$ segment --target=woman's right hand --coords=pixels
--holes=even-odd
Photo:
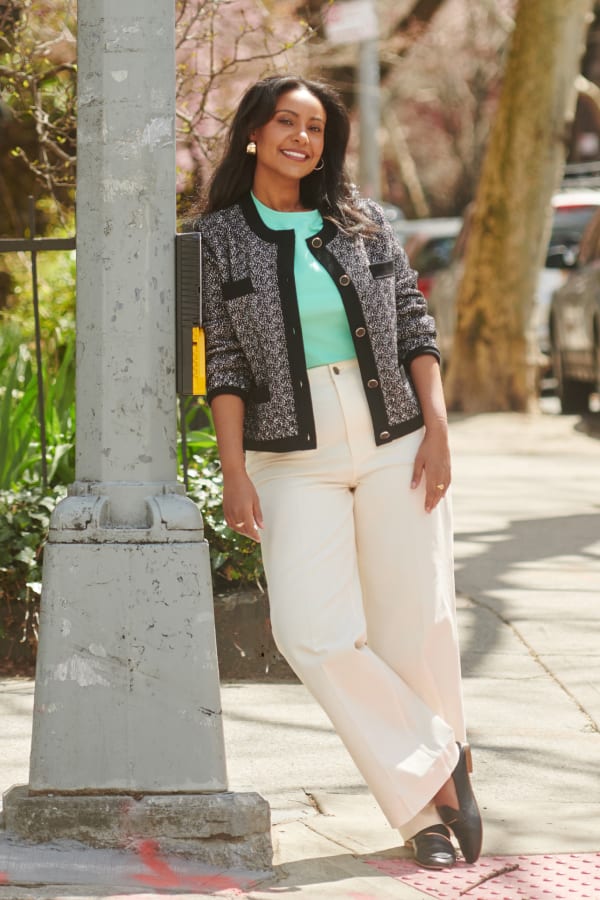
[[[259,498],[254,486],[247,473],[244,460],[243,437],[244,404],[242,399],[236,395],[223,393],[213,398],[211,405],[219,452],[223,477],[223,507],[225,521],[231,529],[260,543],[259,528],[263,528],[263,521]]]
[[[258,542],[261,540],[259,530],[263,528],[263,519],[258,495],[252,482],[244,469],[223,476],[223,506],[225,521],[231,529]]]

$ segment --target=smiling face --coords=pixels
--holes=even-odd
[[[293,182],[297,184],[319,164],[323,151],[326,113],[319,99],[305,88],[301,87],[283,93],[278,99],[273,117],[264,125],[254,130],[250,136],[257,146],[254,182],[255,188],[263,183],[273,186],[278,183],[283,187]]]

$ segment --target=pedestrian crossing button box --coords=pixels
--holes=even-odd
[[[178,233],[175,238],[176,248],[176,389],[178,394],[201,396],[206,393],[204,330],[202,326],[201,247],[201,236],[199,232]]]

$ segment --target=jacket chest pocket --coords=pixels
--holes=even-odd
[[[383,279],[394,275],[394,260],[392,259],[391,259],[369,264],[369,268],[374,279]]]
[[[397,328],[395,295],[396,291],[394,260],[390,259],[369,264],[369,270],[371,274],[371,278],[366,288],[363,302],[366,316],[372,332],[395,334]]]
[[[224,300],[229,301],[237,299],[254,293],[254,286],[250,277],[247,277],[222,284],[222,293]]]
[[[257,327],[257,321],[260,317],[260,309],[252,278],[248,276],[241,279],[223,283],[221,288],[223,298],[232,322],[242,344],[250,337],[255,337],[254,332]]]

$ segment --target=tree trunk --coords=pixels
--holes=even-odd
[[[550,201],[562,171],[574,109],[574,85],[584,44],[584,28],[594,0],[520,0],[510,49],[499,108],[495,118],[477,194],[466,252],[464,276],[457,295],[457,325],[446,385],[449,408],[468,412],[514,410],[519,412],[532,406],[536,394],[537,350],[529,330],[537,274],[542,263],[550,225]]]
[[[396,25],[396,30],[405,31],[416,26],[428,26],[435,15],[443,4],[445,0],[415,0],[410,10]]]
[[[388,153],[393,159],[396,164],[400,177],[405,187],[410,204],[416,217],[424,218],[429,217],[431,213],[419,175],[417,167],[405,136],[403,127],[393,103],[387,97],[385,101],[385,129],[388,139]]]

